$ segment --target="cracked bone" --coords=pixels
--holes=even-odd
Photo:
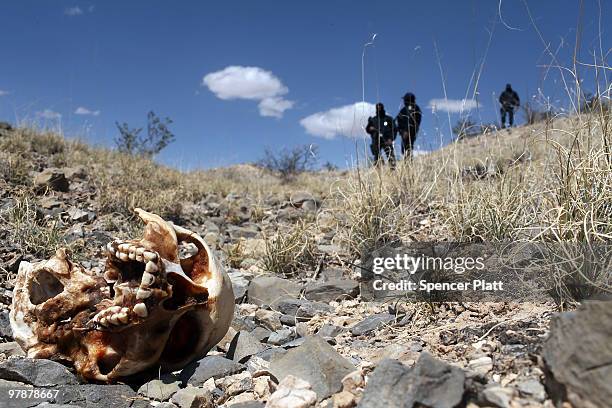
[[[30,358],[56,358],[72,362],[77,372],[85,379],[108,382],[114,382],[159,364],[165,369],[172,370],[184,367],[189,361],[203,357],[226,334],[233,316],[234,300],[230,280],[211,250],[197,234],[166,221],[156,215],[136,208],[136,213],[145,223],[144,236],[140,239],[110,242],[105,246],[107,257],[103,276],[99,276],[70,261],[65,251],[59,250],[51,259],[34,264],[21,262],[16,280],[10,318],[15,338]],[[179,256],[179,248],[185,246],[193,247],[187,260]]]

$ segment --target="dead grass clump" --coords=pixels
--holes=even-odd
[[[314,225],[303,221],[300,221],[295,224],[290,226],[285,230],[279,231],[272,237],[264,236],[265,246],[262,262],[265,270],[283,275],[287,277],[296,276],[306,272],[315,270],[319,261],[319,256],[315,242],[314,231]]]
[[[158,165],[147,159],[117,154],[111,166],[103,164],[97,167],[94,173],[93,182],[97,190],[101,210],[108,213],[117,212],[129,217],[133,216],[133,208],[140,207],[156,213],[165,218],[174,219],[180,217],[182,202],[189,200],[196,200],[200,198],[198,190],[188,183],[180,172]]]
[[[7,241],[20,248],[22,252],[31,254],[40,258],[46,258],[55,253],[56,249],[63,245],[62,233],[55,220],[46,219],[39,215],[36,210],[34,198],[27,193],[23,193],[14,197],[13,205],[0,213],[0,223],[5,226],[8,233]]]

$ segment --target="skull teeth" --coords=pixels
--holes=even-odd
[[[145,299],[151,296],[152,294],[152,292],[150,290],[142,288],[139,288],[137,291],[136,298],[140,300]]]
[[[158,268],[156,264],[152,261],[148,261],[145,268],[145,271],[149,273],[153,273],[158,272]]]
[[[149,287],[153,284],[155,280],[155,276],[150,273],[146,271],[142,274],[141,286]]]
[[[148,312],[145,304],[143,303],[137,303],[133,308],[133,312],[138,316],[144,318],[148,316]]]
[[[149,251],[145,251],[143,254],[144,259],[148,262],[157,260],[157,254],[153,252]]]

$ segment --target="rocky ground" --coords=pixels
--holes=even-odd
[[[20,262],[44,259],[50,252],[40,240],[13,239],[12,231],[20,213],[24,224],[31,214],[37,221],[32,228],[43,225],[49,246],[68,246],[84,267],[102,273],[104,246],[113,239],[139,236],[138,227],[128,215],[102,210],[97,192],[91,182],[92,166],[55,167],[41,154],[26,189],[34,193],[24,201],[24,186],[0,179],[0,209],[3,215],[0,236],[0,407],[232,407],[419,407],[560,407],[562,399],[570,399],[575,406],[604,406],[612,400],[611,382],[610,362],[602,365],[583,363],[612,357],[610,324],[611,318],[609,304],[594,303],[576,312],[555,317],[557,310],[553,302],[448,303],[435,305],[403,301],[383,302],[368,301],[361,296],[362,285],[352,252],[335,240],[324,198],[317,192],[297,191],[257,198],[257,208],[249,192],[211,192],[194,202],[184,202],[175,222],[201,234],[228,267],[235,293],[236,311],[232,326],[222,342],[207,356],[174,373],[149,373],[147,377],[127,384],[82,384],[70,367],[53,361],[27,359],[13,338],[8,316],[15,274]],[[311,244],[317,260],[307,269],[292,275],[268,272],[262,259],[270,252],[270,236],[305,219],[315,219],[318,227]],[[9,390],[53,391],[53,395],[29,394],[27,398],[9,398]],[[588,347],[577,346],[586,329],[589,333]],[[427,229],[426,215],[416,224]]]

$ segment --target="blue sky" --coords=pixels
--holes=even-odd
[[[559,64],[571,66],[580,11],[577,0],[527,1],[531,18],[523,0],[503,0],[500,6],[497,0],[436,1],[310,1],[304,2],[270,1],[209,2],[195,1],[20,1],[0,2],[0,52],[0,120],[30,120],[45,126],[60,127],[68,135],[110,147],[117,133],[114,121],[127,122],[133,127],[144,126],[148,110],[172,118],[177,141],[159,155],[158,161],[184,169],[213,167],[258,160],[266,148],[276,149],[306,144],[318,145],[320,162],[330,161],[342,167],[354,160],[356,145],[363,151],[364,142],[358,121],[369,105],[354,105],[362,101],[361,63],[364,46],[376,32],[374,43],[365,52],[365,102],[383,101],[389,113],[396,115],[405,91],[413,91],[424,112],[422,129],[416,144],[426,151],[450,140],[449,121],[454,124],[459,116],[455,109],[462,106],[476,119],[491,123],[497,116],[496,97],[509,81],[525,101],[538,91],[559,107],[567,107],[567,97],[556,68],[546,69],[554,53]],[[579,61],[593,63],[592,51],[599,48],[599,6],[601,10],[603,53],[609,51],[612,37],[605,24],[611,20],[612,4],[603,0],[584,0],[581,22]],[[593,69],[580,68],[587,88],[593,88]],[[474,107],[474,75],[483,63]],[[429,102],[446,97],[452,101],[439,103],[433,113]]]

